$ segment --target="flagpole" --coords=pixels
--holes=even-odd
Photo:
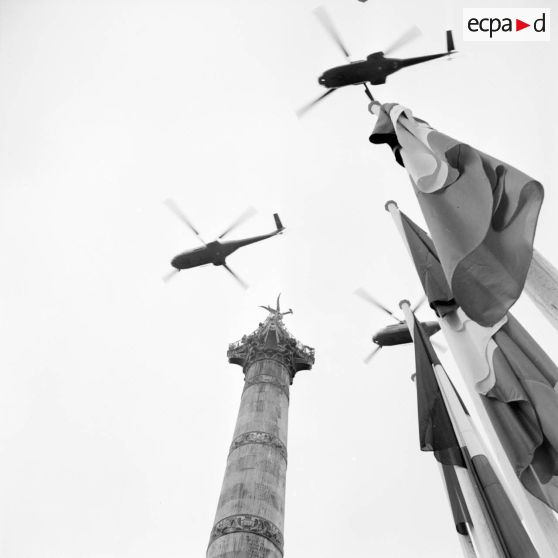
[[[558,329],[558,270],[545,258],[536,250],[533,250],[533,255],[525,285],[525,291],[542,313],[555,329]]]
[[[479,394],[476,389],[474,379],[478,371],[478,365],[479,361],[485,362],[485,356],[479,352],[479,348],[465,331],[456,331],[450,324],[450,317],[437,318],[447,342],[461,372],[461,376],[479,422],[483,431],[487,438],[488,448],[494,456],[499,469],[497,473],[503,478],[504,484],[511,500],[523,521],[528,532],[541,558],[555,558],[558,554],[558,524],[554,517],[549,517],[548,513],[542,512],[539,505],[534,505],[516,474],[511,464]],[[398,206],[394,201],[387,201],[385,208],[390,213],[408,251],[412,256],[401,221]]]
[[[465,468],[456,466],[455,470],[472,519],[472,525],[467,524],[468,532],[479,557],[483,558],[490,557],[503,557],[505,554],[493,528],[487,517],[488,513],[479,496],[479,490],[475,486],[469,471]],[[467,442],[472,443],[471,447],[477,448],[478,444],[465,439],[465,432],[472,429],[464,421],[458,422],[447,400],[444,387],[440,382],[435,366],[433,366],[434,372],[448,411],[460,447],[467,446]],[[400,302],[409,331],[414,342],[414,317],[411,311],[409,302],[405,300]],[[463,547],[465,542],[459,537]]]

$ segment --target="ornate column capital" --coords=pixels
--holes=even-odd
[[[289,334],[283,324],[279,324],[280,318],[268,319],[253,333],[230,345],[227,354],[230,363],[241,365],[245,373],[249,366],[259,360],[266,359],[275,360],[285,366],[289,372],[291,382],[298,371],[311,369],[314,362],[314,349],[302,344]],[[272,320],[275,324],[269,324]]]
[[[249,335],[244,335],[241,340],[229,345],[227,355],[229,362],[242,366],[245,374],[250,365],[259,360],[266,359],[274,360],[286,367],[289,373],[291,383],[296,373],[301,370],[307,370],[311,368],[314,362],[314,349],[302,344],[291,335],[283,323],[283,315],[292,314],[292,310],[281,312],[278,297],[275,309],[268,306],[261,306],[270,313],[265,321],[259,324],[258,328]]]
[[[258,339],[250,335],[245,342],[241,341],[230,345],[227,354],[230,363],[237,364],[243,367],[245,373],[247,368],[256,361],[264,359],[275,360],[279,362],[287,368],[291,379],[291,384],[296,372],[303,370],[307,370],[311,368],[314,362],[314,350],[297,342],[278,344],[274,346],[270,346]]]

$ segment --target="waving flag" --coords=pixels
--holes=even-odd
[[[515,168],[437,131],[421,120],[414,118],[410,110],[395,104],[384,104],[379,110],[377,125],[370,138],[371,142],[388,144],[409,174],[447,280],[457,302],[469,317],[484,326],[493,325],[503,318],[523,289],[533,253],[533,241],[538,217],[543,198],[543,189],[541,184]]]
[[[410,312],[405,312],[409,328],[414,327],[413,337],[415,349],[417,394],[419,410],[419,429],[422,449],[434,450],[437,458],[443,463],[445,479],[456,528],[460,534],[466,534],[472,522],[467,505],[456,474],[456,466],[465,466],[480,497],[486,519],[491,525],[495,538],[493,542],[501,551],[496,554],[516,558],[535,558],[539,556],[507,494],[484,451],[469,416],[468,412],[438,359],[430,341],[419,323]],[[408,322],[411,318],[414,324]]]
[[[419,430],[420,446],[422,451],[433,451],[437,460],[444,465],[465,465],[455,433],[432,367],[435,364],[440,364],[436,354],[431,344],[419,323],[415,320],[414,331],[416,379],[417,399]]]
[[[463,314],[461,310],[457,310],[450,321],[442,320],[442,328],[452,350],[462,347],[463,351],[454,355],[459,364],[462,359],[470,362],[475,375],[472,379],[478,393],[482,394],[482,400],[499,439],[509,459],[515,473],[528,491],[558,512],[558,368],[543,350],[514,317],[509,313],[499,326],[483,328]],[[440,285],[441,267],[430,239],[422,229],[399,210],[393,201],[386,205],[403,235],[431,305],[436,301],[451,301],[451,289],[427,290],[426,285]]]
[[[494,371],[495,383],[491,390],[487,392],[486,406],[494,426],[516,472],[527,489],[534,495],[558,512],[558,368],[516,319],[510,314],[506,323],[492,338],[496,346],[489,364]]]
[[[433,243],[427,233],[397,208],[397,204],[393,201],[388,201],[385,208],[391,212],[400,230],[404,237],[430,306],[441,318],[457,309],[457,304],[446,279]]]

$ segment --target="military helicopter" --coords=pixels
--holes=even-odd
[[[172,199],[167,199],[164,204],[192,231],[204,246],[199,248],[183,252],[172,259],[171,264],[174,269],[163,278],[166,282],[181,270],[211,264],[224,267],[244,289],[248,286],[226,263],[226,258],[241,247],[264,240],[282,233],[284,228],[277,213],[273,215],[276,227],[275,231],[267,234],[236,240],[221,242],[219,241],[254,214],[254,208],[249,208],[238,218],[214,241],[207,243],[203,240],[198,231],[178,206]]]
[[[299,118],[320,101],[338,89],[350,85],[364,85],[367,96],[373,101],[375,100],[367,84],[374,85],[384,84],[388,75],[392,74],[403,68],[450,55],[456,52],[454,45],[453,36],[450,30],[446,31],[446,40],[447,48],[446,52],[403,59],[386,57],[390,53],[406,44],[420,35],[420,30],[416,27],[412,27],[407,31],[389,47],[383,51],[372,53],[364,60],[351,62],[349,53],[327,13],[323,7],[319,7],[315,11],[316,16],[347,59],[349,63],[329,69],[318,78],[318,83],[329,90],[297,111]]]
[[[392,312],[373,297],[365,289],[359,288],[355,290],[355,294],[367,302],[380,309],[389,315],[398,322],[397,324],[389,325],[375,333],[372,337],[372,341],[378,346],[363,360],[367,364],[372,358],[382,347],[399,345],[412,343],[412,338],[405,320],[401,320]],[[429,338],[441,329],[437,321],[422,322],[423,329]],[[427,297],[424,297],[411,309],[413,313],[417,311],[425,301]],[[445,347],[438,345],[438,347],[441,351],[445,351]]]

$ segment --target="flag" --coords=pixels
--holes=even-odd
[[[534,250],[532,261],[527,277],[525,288],[526,292],[554,328],[558,330],[558,270],[544,257],[536,250]]]
[[[415,366],[416,374],[415,381],[417,393],[417,401],[420,447],[422,451],[433,451],[437,460],[444,465],[465,465],[455,433],[432,367],[433,363],[440,364],[437,356],[427,336],[417,320],[415,320],[413,337],[415,345]]]
[[[417,272],[430,306],[440,318],[456,310],[457,304],[446,279],[433,243],[427,233],[402,212],[398,210],[393,213],[403,233]],[[391,201],[386,204],[387,210],[392,204],[397,208],[395,202]]]
[[[459,465],[466,467],[481,498],[487,519],[490,523],[505,556],[512,558],[535,558],[539,556],[488,459],[481,450],[480,441],[470,434],[474,432],[467,410],[446,374],[418,320],[414,319],[414,339],[416,368],[417,396],[419,407],[419,430],[421,438],[421,450],[430,449],[446,457],[444,472],[451,475],[449,469]],[[471,520],[462,493],[457,492],[453,484],[455,480],[449,476],[448,492],[456,526],[459,533]],[[453,402],[452,410],[453,422],[446,406],[446,401]],[[466,424],[465,428],[458,435],[454,429]],[[438,375],[444,380],[445,385],[439,385]],[[458,454],[460,463],[454,460]],[[442,389],[446,393],[446,399],[442,394]]]
[[[495,380],[494,386],[486,393],[485,404],[492,422],[516,473],[529,491],[558,512],[558,368],[542,349],[514,317],[509,313],[507,321],[493,337],[496,348],[492,353],[490,365],[494,372]]]
[[[445,404],[432,367],[432,363],[440,363],[426,333],[416,319],[414,325],[415,367],[416,372],[415,381],[417,393],[417,401],[420,449],[424,451],[432,451],[436,459],[440,463],[455,526],[458,533],[464,536],[469,536],[467,524],[472,525],[470,514],[455,470],[456,466],[465,468],[465,461],[463,456]]]
[[[469,360],[476,358],[473,366],[476,376],[472,378],[491,421],[515,473],[528,491],[558,512],[558,368],[543,350],[514,317],[510,313],[499,327],[485,329],[463,315],[459,311],[443,329],[449,342],[454,341],[456,346],[465,345],[465,338],[469,338],[474,346],[467,345],[464,350]],[[431,241],[426,233],[395,207],[389,208],[393,216],[400,219],[407,243],[423,285],[437,282],[441,268],[435,257],[435,250],[428,252],[428,265],[420,265],[425,259],[424,252]],[[478,354],[474,355],[471,349],[476,346]],[[451,295],[446,292],[444,298],[449,299]],[[456,360],[460,362],[461,356],[456,354]],[[459,324],[456,328],[450,324]]]
[[[515,168],[437,131],[421,120],[414,118],[410,110],[396,104],[383,104],[380,109],[376,127],[369,139],[374,143],[386,143],[391,147],[397,159],[403,163],[410,177],[448,283],[457,302],[471,319],[484,326],[493,325],[503,318],[519,296],[523,288],[532,258],[534,234],[543,197],[543,189],[541,184]]]
[[[480,489],[481,494],[493,522],[497,529],[498,537],[505,550],[505,556],[517,558],[538,558],[539,556],[525,530],[503,487],[495,473],[490,463],[485,455],[476,455],[471,457],[465,448],[464,454],[468,463],[468,467],[472,472],[476,480],[476,484]]]

